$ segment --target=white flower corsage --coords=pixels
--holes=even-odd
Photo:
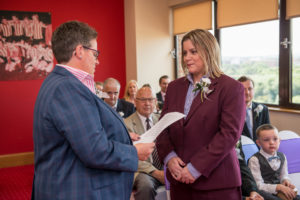
[[[211,83],[211,80],[208,78],[203,77],[200,81],[200,82],[195,83],[195,85],[193,91],[194,92],[195,92],[199,90],[201,91],[200,96],[201,94],[201,100],[203,103],[204,99],[203,98],[207,99],[207,95],[213,91],[208,89],[210,88],[209,87]]]
[[[121,111],[120,110],[119,114],[122,118],[124,115],[125,114]]]
[[[260,112],[262,112],[263,108],[263,107],[260,103],[254,110],[255,114],[256,112],[256,117],[258,117]]]

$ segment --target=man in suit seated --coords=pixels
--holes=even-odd
[[[254,91],[254,81],[250,78],[246,76],[242,76],[237,80],[243,84],[245,91],[246,114],[245,123],[243,129],[242,134],[250,138],[255,142],[257,138],[256,133],[256,129],[261,125],[270,123],[269,115],[269,111],[267,107],[265,105],[254,102],[253,103]]]
[[[104,98],[104,101],[119,113],[120,116],[124,118],[128,117],[130,115],[135,112],[135,108],[133,104],[122,99],[119,99],[120,85],[119,81],[113,78],[108,78],[104,81],[103,92],[105,92],[108,94],[109,98]]]
[[[159,81],[159,85],[161,89],[161,91],[157,93],[156,94],[157,99],[158,103],[158,106],[159,110],[162,110],[164,103],[166,93],[168,85],[170,81],[170,78],[166,75],[164,75],[160,77]]]
[[[142,161],[138,163],[138,169],[135,177],[133,189],[135,190],[135,200],[154,200],[156,195],[156,189],[160,186],[164,184],[164,172],[162,164],[159,161],[157,155],[152,154],[152,159],[148,159],[147,161]],[[150,87],[143,87],[138,90],[135,101],[136,103],[136,112],[131,115],[127,118],[124,121],[129,132],[133,132],[141,135],[158,121],[159,117],[158,115],[153,113],[156,103],[156,99],[154,93]]]

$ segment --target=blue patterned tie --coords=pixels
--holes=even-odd
[[[253,134],[252,127],[253,129],[251,122],[251,118],[250,111],[251,113],[251,108],[247,108],[246,113],[246,121],[247,127],[249,131],[250,135],[250,136],[253,140]]]

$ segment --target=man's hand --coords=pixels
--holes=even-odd
[[[164,171],[162,170],[154,170],[151,174],[152,176],[158,180],[163,184],[165,184],[165,182]]]
[[[291,200],[296,197],[296,194],[294,190],[293,189],[282,184],[277,184],[276,189],[276,190],[278,193],[279,194],[280,192],[283,193],[284,196],[289,200]]]
[[[189,171],[187,167],[188,166],[185,166],[182,171],[181,173],[181,177],[180,181],[184,183],[189,184],[194,183],[195,179]]]
[[[133,132],[129,132],[130,137],[132,141],[138,141],[140,139],[140,135],[137,134]]]
[[[292,189],[296,188],[294,187],[296,186],[292,184],[289,180],[285,179],[282,183],[284,185]]]
[[[141,143],[134,145],[137,151],[138,156],[139,160],[143,161],[147,160],[147,159],[151,153],[152,153],[154,149],[155,143]]]
[[[167,166],[169,170],[171,173],[171,174],[175,180],[179,181],[181,177],[181,173],[183,169],[183,168],[186,164],[178,157],[174,157],[172,158],[168,161]]]
[[[249,197],[246,197],[246,200],[264,200],[264,198],[256,192],[254,191],[251,192]]]

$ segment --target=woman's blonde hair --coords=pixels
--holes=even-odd
[[[136,85],[137,91],[138,89],[138,84],[136,80],[130,80],[127,84],[125,88],[124,98],[126,101],[130,101],[130,97],[129,90],[130,84],[133,83]]]
[[[183,69],[186,75],[188,74],[188,71],[184,61],[183,43],[188,40],[190,40],[197,50],[199,56],[200,56],[204,63],[205,68],[204,75],[206,75],[213,78],[218,77],[220,77],[223,73],[220,68],[220,49],[218,43],[216,39],[209,31],[201,29],[196,29],[189,32],[185,35],[184,36],[181,43],[182,50],[182,54],[181,61]]]

